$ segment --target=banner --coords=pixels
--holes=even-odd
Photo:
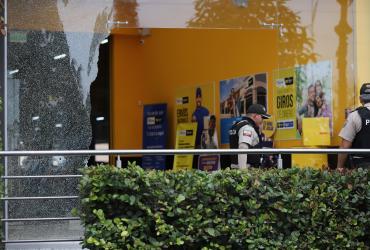
[[[272,116],[268,119],[263,119],[262,134],[267,138],[273,139],[272,138],[275,132],[276,128],[276,122],[273,116]]]
[[[329,117],[329,123],[331,133],[332,131],[332,66],[330,61],[324,61],[316,63],[304,65],[296,68],[297,88],[297,124],[298,130],[302,135],[302,118],[323,117]]]
[[[288,69],[284,69],[278,70],[274,72],[273,81],[274,105],[274,113],[276,116],[276,129],[275,140],[280,140],[297,139],[296,109],[296,83],[295,68],[290,68]]]
[[[153,104],[149,105],[144,105],[143,120],[143,149],[162,149],[166,148],[167,134],[167,104]],[[154,156],[148,155],[142,156],[142,167],[145,168],[156,169],[160,169],[164,170],[165,168],[166,157],[158,155]]]
[[[242,116],[245,116],[248,107],[253,104],[261,104],[267,108],[267,73],[262,73],[260,74],[256,74],[220,81],[220,103],[221,135],[221,144],[229,144],[229,130],[232,124],[240,120]]]
[[[201,138],[201,148],[204,149],[217,149],[218,147],[218,139],[216,125],[216,116],[214,115],[210,115],[212,116],[204,117],[204,127],[203,132]],[[199,155],[198,160],[198,169],[205,171],[214,171],[220,169],[220,156],[218,155]]]
[[[274,97],[274,113],[276,116],[276,129],[275,140],[279,140],[302,139],[302,118],[325,117],[329,118],[329,127],[332,134],[332,66],[330,61],[323,61],[317,63],[298,66],[298,67],[279,70],[275,70],[273,79]]]
[[[175,148],[178,149],[194,149],[195,145],[195,139],[197,127],[197,123],[181,123],[177,125],[176,136],[176,143]],[[173,169],[176,170],[188,170],[192,169],[193,157],[193,155],[175,155],[174,160],[174,164]]]
[[[220,156],[218,155],[200,155],[198,159],[198,168],[199,170],[208,171],[215,171],[220,169]]]
[[[201,137],[204,127],[204,118],[215,112],[214,109],[214,84],[206,84],[204,85],[198,85],[187,87],[182,87],[176,90],[176,106],[175,127],[179,124],[183,123],[187,123],[196,122],[197,126],[195,146],[197,148],[201,148]]]

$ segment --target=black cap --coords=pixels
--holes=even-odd
[[[365,100],[370,100],[370,83],[365,83],[361,86],[360,93],[360,97]]]
[[[261,115],[263,119],[268,119],[272,116],[266,113],[266,109],[263,105],[259,104],[252,104],[252,105],[248,107],[247,112],[247,114],[252,113]]]
[[[199,86],[196,90],[196,97],[202,97],[202,94],[201,89]]]

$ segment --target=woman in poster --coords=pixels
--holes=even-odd
[[[216,117],[213,115],[212,114],[209,118],[208,125],[208,129],[204,129],[202,136],[201,143],[202,141],[202,149],[217,149],[218,147],[218,140],[216,130]]]

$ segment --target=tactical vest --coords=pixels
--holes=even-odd
[[[249,148],[253,149],[254,148],[262,148],[261,143],[262,139],[258,128],[253,120],[247,117],[245,120],[242,120],[232,125],[232,126],[229,131],[229,138],[230,148],[234,149],[238,149],[239,147],[239,130],[243,127],[247,125],[252,126],[255,131],[259,137],[259,143],[253,147],[249,144]],[[259,166],[261,158],[261,154],[249,154],[247,158],[247,163],[254,167]],[[231,164],[233,164],[238,165],[238,155],[231,155]]]
[[[354,139],[352,144],[352,148],[357,149],[370,149],[370,111],[368,108],[364,107],[360,107],[356,109],[361,118],[362,124],[361,130],[357,133]],[[368,154],[356,154],[352,156],[354,156],[364,158],[367,160],[365,161],[370,161],[370,155]]]

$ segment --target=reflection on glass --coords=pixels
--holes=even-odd
[[[282,3],[278,5],[279,19],[279,23],[283,23],[283,35],[279,36],[279,68],[285,68],[323,62],[330,62],[332,66],[332,73],[329,80],[333,83],[328,87],[328,95],[332,96],[332,102],[330,104],[335,115],[333,115],[333,136],[332,145],[338,145],[337,135],[344,122],[345,109],[354,105],[355,101],[355,95],[354,58],[354,6],[353,1],[347,0],[328,0],[324,1],[314,0],[310,1],[292,0],[286,2],[285,7]],[[287,8],[298,16],[299,26],[294,25],[283,18],[281,14],[287,11]],[[298,93],[302,93],[303,89],[298,89]],[[285,29],[292,30],[286,33]],[[310,73],[315,76],[315,72]]]
[[[294,0],[288,1],[266,0],[182,0],[174,1],[152,0],[86,0],[82,1],[62,0],[8,1],[9,32],[8,41],[8,67],[7,102],[8,120],[8,150],[33,150],[88,149],[91,142],[90,105],[90,86],[96,77],[100,43],[104,45],[109,29],[128,28],[160,28],[164,27],[183,28],[219,28],[258,29],[267,28],[276,30],[278,44],[279,68],[285,68],[325,60],[333,61],[333,82],[344,85],[343,91],[353,90],[353,73],[349,68],[353,60],[352,20],[349,15],[353,10],[352,1],[340,0]],[[8,163],[8,174],[13,175],[78,174],[77,169],[86,164],[87,157],[49,156],[51,157],[10,157]],[[25,181],[9,181],[9,196],[37,196],[76,195],[78,179],[33,179]],[[10,218],[33,217],[55,217],[70,216],[70,210],[79,204],[74,200],[47,201],[40,207],[36,201],[13,201],[9,202]],[[10,236],[19,239],[30,237],[26,231],[34,227],[47,228],[48,234],[42,236],[63,238],[74,234],[75,229],[50,222],[41,224],[23,223],[11,226]],[[246,99],[247,106],[253,102],[253,92],[247,92]],[[266,98],[266,91],[257,89],[257,99]],[[353,91],[348,91],[345,102],[349,102]],[[339,107],[338,103],[334,103],[335,108]]]

